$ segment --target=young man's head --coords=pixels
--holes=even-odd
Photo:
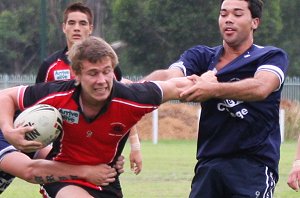
[[[63,25],[63,31],[65,34],[68,48],[71,48],[74,43],[78,41],[82,40],[88,37],[92,33],[93,27],[93,15],[91,10],[86,6],[81,3],[73,3],[68,6],[64,12]]]
[[[258,28],[262,14],[263,0],[221,0],[221,5],[219,17],[219,26],[222,37],[225,45],[232,47],[237,48],[244,45],[248,46],[253,43],[253,35],[254,31]]]
[[[82,89],[82,94],[83,98],[91,103],[102,102],[108,98],[111,92],[114,78],[114,69],[118,62],[118,58],[115,52],[109,44],[102,39],[97,37],[90,36],[86,39],[80,42],[75,43],[69,52],[69,57],[71,61],[71,65],[76,77],[75,78],[77,82],[81,85]]]

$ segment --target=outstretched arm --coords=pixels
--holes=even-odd
[[[180,94],[185,90],[194,85],[194,82],[186,77],[181,77],[177,78],[173,78],[166,81],[152,81],[158,84],[161,88],[163,92],[163,102],[170,101],[168,100],[180,99]]]
[[[101,164],[93,166],[87,165],[72,165],[55,161],[42,159],[30,159],[26,154],[19,152],[15,151],[10,153],[5,155],[5,156],[0,163],[0,169],[5,172],[9,173],[27,181],[31,183],[35,183],[39,184],[46,183],[55,182],[68,179],[83,179],[92,183],[103,186],[108,184],[114,181],[117,173],[115,168],[110,167],[110,166],[105,164]]]
[[[200,102],[205,101],[211,98],[231,99],[236,100],[250,101],[254,101],[261,100],[265,98],[280,86],[280,82],[278,76],[271,72],[267,71],[261,71],[256,73],[256,74],[253,78],[249,78],[238,81],[230,82],[226,82],[210,81],[203,77],[206,73],[199,77],[194,75],[188,78],[195,82],[195,85],[184,91],[181,95],[182,100],[189,101],[196,101]]]

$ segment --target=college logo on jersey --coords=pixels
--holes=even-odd
[[[226,111],[231,115],[229,116],[236,117],[242,119],[244,119],[245,115],[247,115],[249,113],[247,109],[242,107],[240,108],[236,106],[238,106],[243,103],[244,103],[243,101],[239,101],[235,100],[226,99],[222,102],[217,104],[217,109],[220,111]],[[232,78],[230,81],[231,82],[238,81],[241,79],[236,78]],[[235,108],[236,107],[238,108]]]
[[[55,70],[54,73],[54,79],[57,80],[64,80],[71,79],[71,74],[70,70],[66,69],[67,70]]]
[[[60,109],[59,112],[61,113],[63,120],[69,123],[74,124],[78,124],[79,120],[79,112],[77,111],[72,110],[68,109]]]
[[[109,133],[109,135],[116,136],[123,136],[123,133],[124,135],[126,131],[125,130],[125,125],[121,123],[111,123],[111,129]]]

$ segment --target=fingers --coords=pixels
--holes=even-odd
[[[133,160],[130,164],[131,169],[134,173],[135,174],[137,175],[141,172],[142,168],[142,161],[138,162],[133,162]]]
[[[28,152],[32,152],[37,150],[43,148],[43,144],[39,142],[35,141],[29,141],[25,139],[25,134],[30,131],[34,130],[34,127],[29,127],[19,127],[15,129],[14,129],[5,136],[5,137],[9,143],[16,147],[18,149],[28,153]]]
[[[120,155],[118,158],[118,160],[117,160],[115,165],[113,166],[119,174],[123,173],[124,171],[124,166],[125,160],[124,156]]]
[[[299,160],[295,160],[297,161],[294,161],[292,169],[288,177],[288,181],[287,183],[289,187],[298,192],[298,191],[300,187],[300,162]]]

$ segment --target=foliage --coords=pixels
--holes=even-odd
[[[28,69],[28,65],[32,64],[37,56],[38,42],[37,30],[38,26],[38,18],[35,17],[36,13],[34,8],[38,6],[38,0],[30,0],[32,2],[26,1],[22,4],[10,4],[16,6],[12,6],[8,9],[2,10],[0,13],[0,47],[1,45],[0,54],[0,71],[10,73],[21,73],[27,69]],[[3,3],[0,7],[3,8]],[[7,67],[3,67],[3,65]]]
[[[143,75],[159,68],[165,68],[177,59],[183,51],[195,45],[200,44],[212,46],[222,44],[217,25],[219,6],[219,1],[191,0],[182,1],[178,0],[142,0],[138,1],[132,0],[79,0],[91,7],[97,19],[94,25],[96,30],[95,35],[100,35],[110,42],[122,40],[127,47],[117,51],[120,57],[123,73],[127,75]],[[47,7],[47,23],[43,27],[41,23],[41,0],[28,0],[24,1],[14,0],[0,0],[0,72],[12,73],[35,72],[41,61],[41,42],[42,38],[46,39],[46,56],[65,46],[64,36],[61,30],[62,16],[63,11],[67,5],[76,0],[45,0]],[[273,45],[283,48],[288,52],[290,59],[290,65],[289,74],[300,75],[300,60],[298,46],[300,45],[298,37],[300,30],[298,25],[300,21],[298,10],[300,6],[300,0],[273,0],[265,2],[265,7],[261,26],[255,34],[255,43],[262,45]],[[41,27],[46,28],[47,35],[41,35]],[[104,20],[99,20],[99,16]]]

